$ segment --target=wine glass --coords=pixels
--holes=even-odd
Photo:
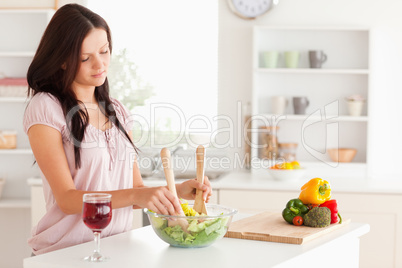
[[[94,239],[96,247],[92,255],[84,258],[84,260],[91,262],[102,262],[107,260],[110,258],[103,256],[100,252],[100,239],[101,231],[108,226],[110,222],[112,217],[111,198],[111,194],[99,193],[92,193],[88,194],[83,194],[83,210],[82,214],[83,222],[93,231],[94,235]]]

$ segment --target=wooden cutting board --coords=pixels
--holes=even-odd
[[[237,221],[231,223],[225,237],[243,239],[264,241],[273,242],[293,244],[301,244],[326,234],[336,229],[341,228],[350,222],[350,219],[343,220],[341,225],[337,223],[323,228],[316,228],[304,226],[295,226],[287,223],[282,217],[281,213],[265,212]]]

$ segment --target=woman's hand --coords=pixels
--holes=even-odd
[[[134,199],[135,197],[134,205],[140,207],[149,209],[159,214],[170,215],[175,215],[182,211],[180,203],[178,199],[169,191],[167,187],[162,186],[158,187],[142,187],[134,188]]]
[[[197,179],[193,179],[182,182],[184,183],[178,184],[176,186],[177,192],[179,197],[185,199],[190,200],[194,200],[195,198],[196,193],[196,189],[203,191],[203,198],[205,202],[208,202],[210,198],[212,195],[212,188],[210,184],[210,182],[207,176],[204,176],[204,184],[198,183]]]

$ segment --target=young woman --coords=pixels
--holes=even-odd
[[[75,4],[69,4],[60,8],[52,18],[43,36],[27,74],[30,91],[28,95],[33,96],[26,109],[24,120],[24,129],[28,136],[37,163],[41,172],[46,203],[46,214],[32,230],[32,236],[28,242],[35,255],[93,240],[92,230],[85,226],[81,218],[83,194],[91,192],[103,192],[112,194],[113,217],[108,227],[102,231],[102,236],[108,236],[130,230],[132,225],[132,208],[148,208],[161,214],[173,214],[180,210],[180,202],[164,187],[145,187],[136,162],[137,149],[131,139],[132,123],[128,112],[122,104],[109,96],[107,73],[111,55],[112,45],[111,35],[108,25],[102,18],[85,7]],[[189,180],[177,185],[178,196],[187,199],[193,199],[195,189],[204,190],[204,199],[208,200],[211,194],[210,184],[207,178],[203,185],[194,180]]]

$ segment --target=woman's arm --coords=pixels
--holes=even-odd
[[[68,165],[62,142],[62,137],[60,132],[53,128],[45,125],[38,124],[31,127],[28,132],[29,141],[37,163],[43,173],[51,188],[60,209],[67,214],[74,214],[81,213],[82,209],[82,198],[84,194],[89,192],[78,190],[75,187]],[[126,189],[111,191],[101,191],[112,194],[112,205],[114,209],[128,206],[137,205],[140,207],[146,207],[157,212],[172,214],[180,210],[180,205],[173,195],[164,187],[144,187],[139,182],[137,174],[136,183],[132,189]],[[133,172],[139,174],[138,166]]]
[[[144,186],[142,178],[138,165],[138,157],[136,154],[135,159],[135,160],[133,164],[133,187],[142,187]],[[133,140],[132,132],[131,130],[128,134],[131,140]]]

